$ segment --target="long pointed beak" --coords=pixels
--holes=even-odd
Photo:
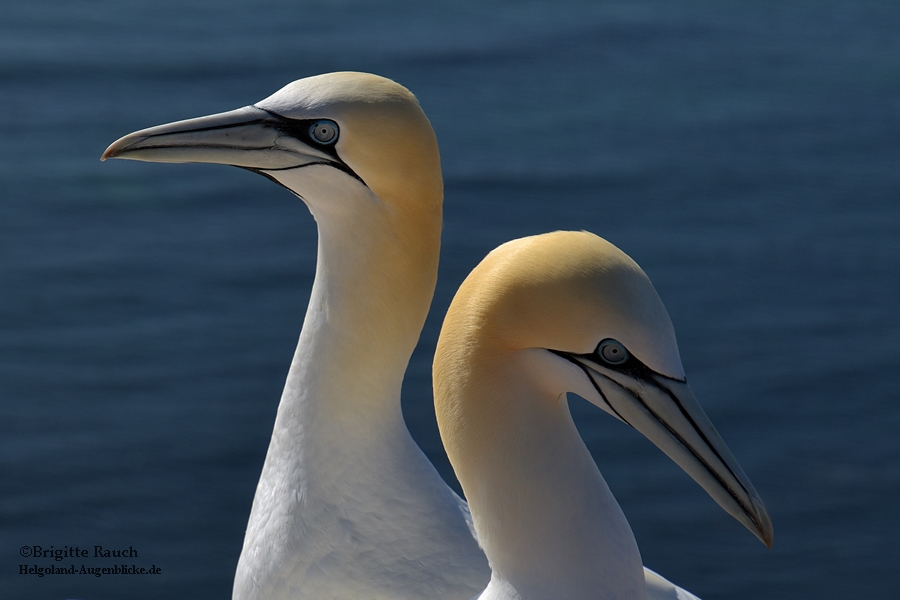
[[[117,158],[145,161],[177,163],[194,162],[225,164],[257,170],[282,170],[320,163],[335,164],[336,158],[302,142],[302,132],[295,131],[301,124],[252,106],[231,111],[162,125],[141,130],[122,137],[107,148],[100,159]]]
[[[773,540],[773,526],[768,513],[758,493],[695,398],[694,394],[686,382],[667,378],[650,371],[634,376],[604,367],[584,356],[570,356],[570,360],[577,361],[591,380],[600,397],[588,399],[598,404],[603,403],[622,419],[643,434],[683,469],[727,512],[743,524],[770,548]]]

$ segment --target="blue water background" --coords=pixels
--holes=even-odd
[[[555,229],[588,229],[618,244],[645,268],[671,312],[691,387],[768,504],[775,526],[775,546],[768,551],[648,441],[581,400],[572,401],[579,428],[633,526],[645,563],[704,599],[893,598],[900,587],[900,310],[900,2],[850,0],[726,2],[369,2],[109,0],[40,0],[4,4],[0,29],[0,597],[25,599],[228,598],[253,493],[314,273],[316,231],[302,202],[259,176],[220,166],[98,162],[108,143],[138,128],[248,105],[299,77],[336,70],[364,70],[392,77],[415,91],[438,133],[446,182],[442,264],[434,306],[404,384],[404,411],[412,433],[448,480],[453,477],[437,436],[430,393],[430,361],[442,315],[462,278],[489,250],[508,239]],[[19,575],[19,564],[51,564],[20,557],[20,546],[95,546],[137,549],[133,564],[162,568],[158,576]]]

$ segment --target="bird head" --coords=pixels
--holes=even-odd
[[[131,133],[111,144],[101,157],[176,163],[195,162],[233,165],[257,172],[290,189],[308,203],[315,215],[357,209],[340,203],[363,202],[365,187],[378,200],[397,210],[440,212],[443,192],[438,149],[434,131],[412,92],[388,79],[367,73],[343,72],[320,75],[294,81],[258,103],[231,111],[157,126]]]
[[[557,232],[512,241],[491,252],[464,282],[450,308],[441,336],[435,366],[436,389],[471,368],[492,369],[521,357],[519,373],[550,402],[561,402],[567,392],[575,393],[639,431],[678,464],[728,512],[768,545],[772,543],[772,523],[759,495],[693,395],[685,377],[671,320],[648,277],[630,257],[608,242],[588,232]],[[476,416],[488,414],[484,408],[468,407]],[[438,407],[439,417],[454,414],[443,407]]]

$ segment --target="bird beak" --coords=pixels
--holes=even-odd
[[[569,360],[577,363],[591,380],[597,393],[588,399],[595,404],[613,412],[649,439],[685,471],[727,512],[743,524],[770,548],[773,538],[773,526],[767,511],[757,492],[699,404],[687,383],[662,376],[645,367],[638,373],[626,373],[606,367],[590,359],[588,355],[569,355]]]
[[[236,110],[162,125],[141,130],[122,137],[107,148],[100,159],[117,158],[145,161],[177,163],[196,162],[224,164],[259,170],[278,170],[295,168],[312,164],[335,164],[335,158],[302,142],[293,130],[305,126],[299,121],[293,121],[253,106],[249,106]]]

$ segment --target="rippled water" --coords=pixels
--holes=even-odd
[[[609,238],[644,266],[670,310],[692,388],[767,502],[775,524],[775,547],[768,551],[648,442],[582,401],[572,402],[580,429],[634,528],[646,564],[704,598],[889,598],[898,587],[900,463],[898,380],[900,365],[900,6],[885,2],[578,2],[459,2],[443,7],[410,2],[172,2],[44,2],[7,5],[0,26],[0,439],[0,583],[4,598],[228,598],[246,520],[284,378],[308,297],[314,267],[315,227],[304,206],[287,192],[247,172],[208,165],[163,165],[97,161],[106,144],[137,128],[248,105],[297,77],[343,69],[371,71],[396,79],[414,91],[434,124],[441,145],[446,184],[443,262],[434,307],[405,381],[404,408],[412,433],[448,479],[453,479],[434,426],[429,364],[440,320],[458,284],[483,255],[504,240],[554,229],[586,229]],[[20,546],[95,546],[136,548],[142,566],[159,565],[160,576],[19,575]]]

